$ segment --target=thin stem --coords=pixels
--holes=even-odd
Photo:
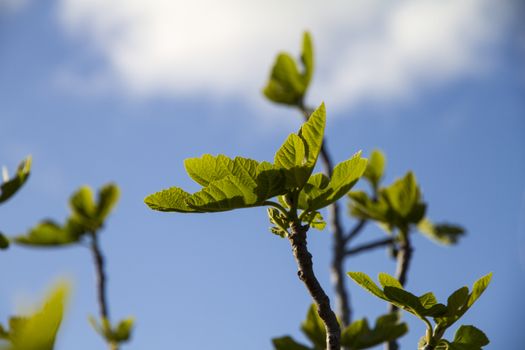
[[[399,231],[399,249],[396,256],[397,263],[396,272],[396,278],[398,279],[402,286],[405,286],[412,256],[413,250],[411,243],[408,229],[404,229]],[[399,349],[399,344],[395,340],[387,343],[386,350],[395,350]],[[389,312],[397,312],[398,308],[391,304],[389,308]]]
[[[350,249],[345,250],[345,256],[355,255],[356,254],[373,249],[390,245],[391,244],[395,241],[394,238],[387,238],[379,240],[360,245]]]
[[[317,307],[317,311],[325,326],[326,332],[326,350],[340,350],[340,342],[341,330],[335,314],[330,307],[330,301],[317,279],[314,273],[313,268],[312,256],[307,249],[306,233],[309,226],[303,226],[297,221],[291,224],[291,231],[288,237],[291,244],[294,257],[298,267],[298,277],[305,285]]]
[[[363,219],[357,222],[357,223],[352,229],[344,238],[344,243],[346,244],[356,237],[362,230],[366,224],[367,222],[368,221]]]
[[[109,308],[107,300],[107,279],[105,271],[105,262],[104,257],[100,248],[98,240],[98,235],[94,232],[90,232],[91,242],[90,249],[92,253],[94,260],[97,279],[97,296],[101,318],[106,319],[109,323]],[[118,344],[114,342],[108,342],[110,350],[118,350]]]

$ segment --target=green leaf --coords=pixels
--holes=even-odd
[[[307,88],[311,80],[313,75],[314,67],[314,62],[313,45],[310,33],[308,32],[304,32],[303,37],[303,41],[301,58],[304,68],[304,82]]]
[[[311,305],[308,311],[306,320],[302,323],[301,328],[303,332],[318,349],[326,349],[326,330],[324,324],[322,320],[318,315],[317,308],[313,305]]]
[[[306,223],[311,227],[319,230],[323,230],[326,226],[326,223],[323,218],[320,212],[316,211],[311,211],[313,212],[307,212],[307,214],[303,217],[302,221]]]
[[[388,300],[384,293],[383,292],[372,280],[369,276],[362,272],[348,272],[349,277],[355,282],[363,288],[365,289],[374,295],[384,300]]]
[[[311,169],[307,163],[306,156],[306,146],[302,138],[295,134],[290,134],[286,140],[276,153],[274,159],[274,164],[277,169],[283,169],[286,179],[286,188],[291,189],[302,188],[308,179],[311,173]]]
[[[307,89],[312,77],[314,65],[313,58],[313,47],[310,35],[306,32],[303,37],[303,43],[302,48],[301,61],[304,66],[304,72],[300,72],[294,59],[287,53],[280,53],[277,57],[272,68],[269,81],[263,90],[264,95],[273,102],[291,105],[300,105],[302,102]]]
[[[293,338],[289,336],[285,336],[285,337],[276,338],[272,339],[272,342],[275,350],[311,350],[310,348],[299,343],[294,340]]]
[[[482,294],[488,286],[489,285],[492,278],[492,273],[490,273],[486,275],[477,280],[474,284],[472,288],[472,291],[470,295],[468,300],[467,305],[470,308],[474,303]]]
[[[479,350],[484,346],[488,345],[490,341],[486,335],[482,331],[475,327],[470,325],[463,325],[456,331],[452,345],[457,346],[461,345],[461,349],[470,350]]]
[[[302,125],[297,135],[304,141],[306,158],[306,165],[313,170],[322,147],[323,140],[326,121],[326,109],[323,102],[310,116],[307,121],[307,122]]]
[[[193,180],[203,186],[207,186],[211,183],[223,179],[228,176],[234,176],[246,183],[255,185],[259,163],[256,161],[248,158],[238,157],[231,159],[223,155],[214,156],[206,154],[199,158],[190,158],[185,160],[184,164],[187,172]]]
[[[94,199],[93,193],[91,188],[87,186],[81,186],[70,198],[70,204],[71,208],[76,215],[83,219],[92,220],[96,214],[97,208]]]
[[[177,187],[171,187],[171,188],[159,191],[150,195],[146,197],[144,201],[151,209],[159,211],[170,212],[179,212],[183,213],[196,212],[201,212],[193,208],[189,207],[186,201],[190,196],[190,194]]]
[[[52,350],[54,347],[55,339],[61,323],[70,288],[67,284],[61,283],[56,286],[38,310],[32,314],[22,318],[18,317],[10,319],[10,327],[9,336],[10,344],[6,349],[13,350]]]
[[[382,287],[393,287],[401,289],[403,289],[403,287],[399,281],[397,279],[390,275],[386,273],[379,273],[378,279]]]
[[[390,186],[381,191],[381,194],[389,204],[392,209],[404,223],[419,223],[424,216],[425,212],[425,205],[420,202],[420,191],[417,185],[415,177],[412,172],[408,172],[404,177],[396,181]]]
[[[465,230],[459,226],[445,223],[435,224],[425,218],[419,222],[417,226],[418,230],[429,238],[441,244],[447,245],[456,244],[459,238],[465,234]]]
[[[101,187],[98,193],[98,199],[96,207],[96,216],[99,222],[103,222],[111,212],[115,206],[118,201],[120,194],[119,188],[116,184],[110,183]]]
[[[403,309],[421,318],[425,317],[425,309],[422,305],[418,297],[411,293],[402,289],[394,287],[384,287],[384,293],[387,298],[390,302]]]
[[[59,246],[77,243],[81,236],[78,232],[71,229],[66,229],[55,222],[50,220],[45,220],[40,223],[29,231],[26,235],[15,236],[14,241],[19,244],[33,246]]]
[[[2,233],[0,231],[0,249],[4,250],[8,248],[9,246],[9,241],[6,236]]]
[[[383,179],[386,160],[384,155],[381,151],[377,150],[373,150],[370,156],[368,164],[363,176],[371,183],[373,188],[377,189],[382,178]]]
[[[329,182],[324,188],[315,187],[316,183],[309,183],[312,185],[305,192],[307,198],[308,210],[317,210],[325,207],[336,201],[346,194],[360,178],[366,169],[367,160],[361,157],[361,152],[357,152],[352,158],[340,163],[335,167]],[[321,180],[321,186],[322,184],[322,178],[317,180]]]
[[[132,318],[128,318],[119,322],[115,330],[114,331],[114,340],[119,343],[127,341],[130,339],[134,323],[134,319]]]
[[[274,226],[270,229],[272,233],[280,236],[283,238],[287,237],[288,233],[287,229],[289,226],[289,221],[287,217],[280,211],[272,207],[268,207],[267,211],[270,221]]]
[[[342,331],[341,340],[341,345],[349,348],[353,350],[367,349],[385,342],[397,339],[407,333],[408,329],[406,323],[400,323],[398,312],[381,316],[377,319],[375,327],[372,329],[369,328],[368,323],[365,318],[354,322]]]
[[[14,195],[24,184],[27,180],[30,174],[32,160],[31,156],[29,156],[19,164],[18,168],[14,177],[10,179],[7,172],[6,168],[3,168],[3,178],[0,184],[0,204],[6,201]]]
[[[189,197],[186,201],[189,207],[199,211],[217,212],[230,210],[239,208],[243,208],[258,205],[258,198],[255,192],[255,187],[251,187],[234,176],[228,176],[211,184],[207,187]]]

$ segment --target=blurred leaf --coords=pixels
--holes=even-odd
[[[377,320],[374,329],[370,329],[366,319],[362,319],[354,322],[342,331],[341,340],[341,345],[349,348],[353,350],[359,350],[373,347],[382,343],[397,339],[407,333],[408,329],[406,323],[400,323],[398,312],[381,316]]]
[[[8,248],[9,246],[9,241],[5,236],[4,234],[0,232],[0,249],[4,250]]]
[[[306,320],[302,323],[301,328],[302,331],[315,346],[316,349],[326,349],[326,330],[323,322],[321,318],[319,317],[316,306],[312,304],[309,309],[307,315]]]
[[[108,343],[113,344],[117,344],[128,341],[130,339],[134,324],[134,318],[128,318],[120,321],[116,326],[112,326],[110,322],[106,318],[102,318],[100,322],[96,320],[94,316],[90,316],[89,321],[97,333],[99,333]]]
[[[32,314],[24,317],[15,317],[10,319],[10,329],[7,333],[10,344],[2,349],[9,350],[52,350],[54,347],[55,339],[61,323],[66,303],[69,293],[69,284],[62,283],[57,285],[51,293],[46,299],[42,307]]]
[[[458,239],[465,234],[465,230],[462,227],[455,225],[443,223],[439,224],[435,224],[425,218],[419,222],[417,226],[418,230],[429,238],[437,242],[442,244],[449,245],[457,243]]]
[[[66,245],[78,242],[81,236],[72,230],[65,229],[55,222],[50,220],[45,220],[40,223],[29,231],[26,235],[15,236],[14,241],[19,244],[33,246],[57,246]]]
[[[96,215],[99,221],[103,222],[111,212],[117,203],[120,196],[120,192],[118,186],[112,182],[101,187],[98,193],[98,200],[96,208]]]
[[[383,153],[378,150],[374,150],[371,154],[369,160],[366,170],[363,176],[371,183],[373,188],[376,189],[378,188],[380,182],[384,175],[384,171],[385,167],[386,159]]]
[[[287,53],[280,53],[277,57],[272,68],[269,80],[263,91],[264,95],[273,102],[291,105],[299,105],[301,104],[313,74],[313,51],[311,39],[309,34],[305,33],[303,39],[303,51],[301,56],[301,60],[304,66],[304,72],[300,72],[294,59]]]
[[[96,213],[96,205],[94,201],[93,191],[90,187],[86,186],[82,186],[75,192],[73,194],[70,199],[70,204],[71,208],[76,215],[83,219],[92,220]]]
[[[32,160],[31,156],[29,156],[20,163],[16,172],[12,178],[9,178],[7,171],[4,167],[3,172],[3,180],[0,184],[0,204],[6,201],[16,193],[24,184],[27,180],[30,174]]]

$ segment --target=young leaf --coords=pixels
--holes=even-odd
[[[323,102],[310,116],[307,121],[307,122],[302,125],[298,133],[299,137],[303,140],[306,147],[305,154],[306,152],[306,165],[312,169],[315,165],[322,146],[326,121],[326,110]]]
[[[302,138],[295,134],[290,134],[286,140],[276,153],[274,159],[275,168],[283,169],[286,179],[286,188],[291,189],[298,188],[302,188],[310,176],[311,170],[307,164],[306,159],[306,145]]]
[[[159,191],[150,195],[146,197],[144,201],[151,209],[159,211],[170,212],[179,212],[183,213],[196,212],[201,212],[197,210],[188,206],[187,202],[186,202],[191,195],[179,188],[175,187],[171,187],[171,188]]]
[[[473,285],[471,295],[470,293],[469,299],[467,303],[467,307],[471,307],[474,303],[482,294],[488,286],[489,285],[492,278],[492,273],[490,273],[486,275],[477,280]]]
[[[452,345],[457,347],[458,349],[473,350],[479,350],[483,346],[488,345],[490,341],[486,335],[482,331],[475,327],[470,325],[463,325],[456,331]]]
[[[0,249],[4,250],[8,248],[9,246],[9,241],[6,236],[2,233],[0,231]]]
[[[70,204],[71,208],[75,214],[82,219],[91,220],[93,219],[96,213],[97,208],[93,197],[93,193],[91,188],[87,186],[81,186],[70,198]]]
[[[384,300],[388,300],[384,293],[383,292],[372,280],[369,276],[362,272],[348,272],[349,277],[355,282],[363,288],[365,289],[374,295]]]
[[[388,287],[394,287],[399,289],[403,289],[403,287],[399,281],[397,279],[390,275],[386,273],[379,273],[378,279],[380,283],[383,288]]]
[[[293,58],[288,53],[280,53],[277,57],[271,72],[269,81],[263,91],[264,95],[273,102],[291,105],[300,105],[313,75],[313,45],[309,34],[305,33],[303,37],[303,43],[302,48],[301,61],[304,66],[304,72],[300,72]]]
[[[111,212],[117,203],[120,196],[120,192],[118,187],[116,184],[110,183],[102,186],[98,193],[98,199],[96,207],[96,217],[99,222],[103,222]]]
[[[417,226],[418,230],[429,238],[441,244],[447,245],[456,244],[459,238],[465,234],[465,230],[461,227],[456,225],[444,223],[436,224],[432,223],[429,219],[424,218],[419,222]]]
[[[71,244],[78,242],[81,235],[76,231],[71,228],[67,229],[55,222],[50,220],[47,220],[40,223],[29,231],[26,235],[15,236],[14,241],[19,244],[31,246],[59,246]]]
[[[316,188],[315,183],[311,183],[312,186],[305,192],[309,210],[317,210],[327,206],[336,201],[346,194],[361,177],[366,168],[367,160],[361,157],[361,152],[357,152],[352,158],[340,163],[335,167],[331,178],[328,184],[323,188]]]
[[[319,316],[316,307],[313,305],[311,305],[308,311],[306,320],[302,323],[301,328],[303,332],[315,346],[318,349],[326,349],[326,330],[324,324],[322,320]]]
[[[378,150],[374,150],[371,154],[369,160],[366,170],[363,176],[371,183],[373,188],[377,189],[382,178],[383,178],[386,160],[384,154]]]
[[[3,179],[0,180],[0,203],[7,201],[11,197],[22,187],[27,180],[30,174],[32,159],[30,155],[26,159],[21,162],[13,178],[10,179],[4,167],[3,174]]]
[[[70,288],[67,284],[61,283],[54,288],[43,304],[37,311],[30,315],[21,318],[17,317],[10,320],[9,340],[10,344],[7,350],[52,350],[54,347],[55,339],[61,323]]]
[[[354,322],[343,330],[341,337],[341,345],[349,348],[353,350],[359,350],[373,347],[382,343],[397,339],[407,333],[408,329],[406,323],[399,323],[399,313],[394,313],[381,316],[377,319],[374,329],[370,329],[365,318]]]

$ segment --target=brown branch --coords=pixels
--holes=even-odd
[[[345,245],[358,235],[362,230],[366,224],[367,222],[367,220],[361,219],[344,238],[344,243]]]
[[[341,334],[340,327],[335,314],[330,307],[330,301],[317,279],[314,273],[313,268],[312,256],[307,249],[306,233],[309,226],[303,226],[298,223],[293,223],[288,237],[291,244],[293,253],[298,267],[298,277],[305,285],[317,307],[317,311],[325,326],[326,332],[326,350],[340,350],[340,338]]]
[[[105,264],[104,257],[100,248],[97,234],[94,232],[90,232],[91,242],[90,249],[92,253],[95,265],[96,274],[97,278],[97,297],[100,313],[101,319],[106,319],[109,323],[109,308],[107,300],[107,277],[105,273]],[[110,350],[118,350],[118,344],[114,342],[108,342]]]
[[[396,278],[398,279],[402,286],[405,286],[407,280],[407,276],[410,264],[412,258],[413,248],[411,244],[409,233],[408,229],[406,230],[401,230],[399,236],[400,240],[399,245],[399,249],[396,255],[397,264],[396,269]],[[387,343],[386,348],[388,350],[397,350],[400,348],[396,340]],[[392,304],[390,304],[389,310],[392,314],[392,312],[397,312],[398,308]]]
[[[350,249],[345,250],[345,256],[355,255],[356,254],[373,249],[390,245],[394,243],[395,241],[394,239],[390,237],[391,238],[387,238],[375,241],[360,245]]]
[[[104,258],[100,249],[98,241],[98,237],[96,233],[92,232],[91,234],[91,250],[94,260],[96,272],[97,280],[97,294],[99,307],[100,311],[100,315],[104,318],[109,319],[109,312],[106,295],[106,276],[104,268]]]

